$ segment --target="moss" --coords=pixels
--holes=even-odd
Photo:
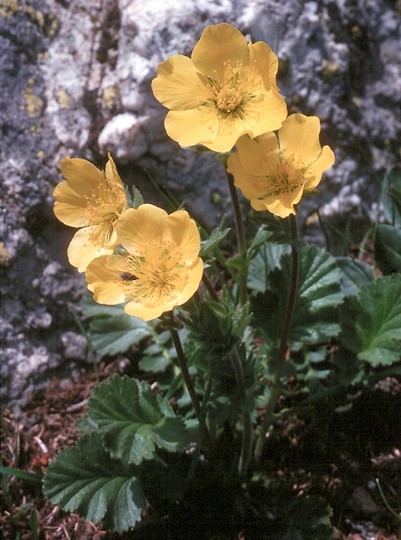
[[[39,11],[30,6],[20,5],[17,0],[2,0],[0,8],[0,15],[6,17],[10,17],[17,13],[24,13],[28,14],[35,23],[43,30],[45,26],[45,18],[42,12]]]
[[[61,89],[57,91],[56,96],[57,94],[57,99],[59,104],[62,109],[66,109],[70,108],[71,101],[71,97],[69,95],[66,91]]]
[[[23,92],[23,96],[26,102],[25,106],[27,113],[30,118],[35,118],[41,115],[44,105],[44,101],[38,96],[33,92],[34,80],[29,78],[27,86]]]
[[[3,242],[0,242],[0,266],[8,266],[9,263],[11,259],[11,256],[4,244]]]

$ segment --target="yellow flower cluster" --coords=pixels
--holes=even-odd
[[[334,164],[334,154],[328,146],[321,148],[319,141],[320,123],[317,117],[307,117],[301,114],[295,114],[288,117],[284,100],[279,93],[276,83],[278,58],[264,42],[248,43],[243,35],[230,24],[225,23],[206,27],[192,53],[191,58],[176,54],[159,65],[157,77],[153,80],[152,87],[155,97],[165,106],[170,109],[165,120],[167,134],[183,147],[201,144],[216,152],[229,152],[236,144],[237,152],[228,158],[228,172],[233,174],[235,183],[257,211],[269,211],[281,217],[295,214],[294,205],[300,201],[303,192],[314,189],[320,181],[323,172]]]
[[[158,317],[163,313],[183,304],[192,297],[198,288],[203,272],[203,260],[199,257],[200,245],[200,235],[197,227],[186,211],[180,210],[168,215],[164,210],[149,204],[143,204],[136,209],[128,207],[125,190],[110,154],[104,173],[86,160],[68,158],[62,161],[61,167],[65,180],[56,186],[54,193],[55,203],[54,210],[56,215],[62,222],[79,229],[73,238],[68,249],[69,262],[80,271],[85,271],[88,288],[92,291],[97,302],[109,305],[125,303],[125,312],[147,321]]]
[[[230,152],[236,144],[237,151],[227,158],[227,171],[233,175],[235,184],[257,211],[269,211],[283,218],[295,213],[295,207],[305,191],[314,189],[320,181],[322,173],[334,164],[334,154],[328,146],[321,147],[319,141],[320,123],[318,118],[295,114],[288,116],[285,102],[276,84],[278,58],[264,42],[251,43],[233,26],[225,23],[206,27],[190,58],[177,54],[160,64],[152,88],[157,99],[170,110],[165,120],[166,133],[183,146],[201,144],[216,152]],[[197,227],[186,211],[180,210],[168,215],[163,209],[144,203],[138,208],[129,208],[125,189],[110,154],[104,173],[86,160],[66,158],[60,163],[64,179],[54,190],[55,214],[63,223],[78,228],[68,248],[69,261],[86,275],[87,283],[96,301],[106,304],[125,303],[126,313],[149,320],[186,302],[196,291],[202,278],[203,264],[199,256],[200,239]]]

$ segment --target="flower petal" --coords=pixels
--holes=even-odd
[[[271,196],[267,197],[262,200],[257,200],[255,199],[251,200],[251,204],[254,209],[258,211],[262,211],[267,210],[276,215],[282,218],[284,218],[291,214],[297,214],[293,206],[298,203],[302,197],[303,191],[303,185],[298,188],[291,192],[281,194],[279,198],[276,196]]]
[[[247,133],[253,138],[263,134],[280,128],[287,115],[287,108],[283,97],[273,88],[267,90],[260,88],[258,90],[258,98],[249,101],[244,108],[244,113],[247,129]]]
[[[278,151],[278,144],[276,136],[272,133],[267,133],[257,139],[252,139],[247,136],[240,138],[237,143],[238,155],[241,165],[246,171],[255,176],[266,176],[266,162],[273,158],[272,153]]]
[[[266,190],[266,179],[262,176],[253,175],[244,169],[238,155],[240,154],[236,153],[229,156],[227,163],[227,169],[234,177],[235,186],[239,188],[243,194],[248,199],[262,197]]]
[[[113,253],[113,249],[108,249],[102,246],[96,245],[91,241],[91,236],[96,227],[95,225],[90,227],[85,227],[77,231],[71,241],[68,248],[67,253],[70,264],[78,269],[79,272],[84,272],[91,261],[99,256]]]
[[[183,304],[189,300],[193,296],[197,290],[202,279],[203,273],[203,261],[201,258],[197,258],[190,270],[189,274],[188,279],[182,291],[176,301],[176,305],[179,306]]]
[[[227,23],[222,23],[205,28],[198,42],[195,46],[192,53],[191,58],[194,64],[198,70],[216,80],[222,80],[228,63],[233,67],[249,65],[249,53],[246,40],[242,33],[231,25]]]
[[[155,96],[163,105],[173,110],[186,110],[196,108],[200,106],[211,97],[211,93],[209,89],[202,81],[191,59],[182,55],[175,55],[158,65],[158,75],[152,82],[152,89]]]
[[[81,227],[89,224],[88,212],[87,211],[87,201],[83,198],[81,194],[71,187],[66,181],[63,181],[58,184],[54,190],[53,195],[55,199],[54,212],[57,218],[63,223],[75,227]]]
[[[124,281],[119,278],[122,273],[126,271],[126,257],[115,255],[104,255],[92,261],[88,266],[86,272],[86,277],[88,289],[93,292],[95,301],[102,304],[111,305],[119,304],[125,301]]]
[[[319,140],[320,126],[320,122],[318,118],[314,116],[310,117],[300,114],[293,114],[287,118],[279,132],[280,148],[286,153],[290,153],[296,156],[301,161],[307,164],[317,158],[321,152],[321,148]]]
[[[141,246],[152,241],[157,237],[161,237],[163,233],[164,222],[168,214],[162,209],[156,206],[149,204],[143,204],[136,209],[130,208],[123,213],[116,223],[116,229],[118,238],[124,248],[132,254],[137,254],[141,252]]]
[[[163,235],[167,240],[171,240],[181,248],[182,252],[182,263],[187,264],[191,264],[198,256],[200,249],[200,235],[196,224],[194,220],[190,218],[189,214],[183,210],[172,212],[165,220],[164,225],[165,229]]]
[[[332,151],[330,147],[326,145],[322,148],[321,153],[317,160],[311,164],[308,168],[308,179],[305,183],[305,189],[310,190],[314,189],[319,183],[321,179],[323,172],[330,168],[334,164],[335,158],[334,152]]]
[[[165,128],[169,136],[183,147],[192,146],[198,144],[202,144],[210,148],[218,133],[219,125],[216,109],[208,107],[199,107],[201,108],[184,111],[170,111],[167,115],[165,121]]]
[[[105,167],[105,176],[108,181],[113,185],[117,185],[122,188],[124,189],[124,185],[119,175],[114,161],[109,152],[108,154],[108,160]]]
[[[276,83],[276,77],[278,69],[278,59],[276,55],[268,45],[263,42],[257,42],[253,44],[247,44],[250,52],[250,63],[251,75],[250,80],[252,77],[252,71],[256,76],[256,73],[262,77],[265,85],[266,89],[274,88],[278,93],[279,89]]]
[[[103,172],[98,169],[95,165],[84,159],[74,158],[66,158],[61,161],[60,166],[63,175],[71,187],[81,195],[87,194],[103,184],[105,180]]]

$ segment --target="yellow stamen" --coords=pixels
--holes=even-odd
[[[127,256],[127,272],[121,274],[127,294],[133,300],[149,307],[174,300],[179,294],[188,279],[188,270],[186,266],[180,263],[182,254],[181,250],[175,243],[160,239],[149,242],[142,247],[140,256]],[[137,279],[129,280],[124,277],[126,274],[134,276]]]
[[[262,199],[266,197],[289,193],[299,188],[305,182],[304,178],[308,167],[302,167],[295,157],[292,155],[281,153],[276,163],[276,167],[274,173],[265,177],[267,190],[259,199]]]

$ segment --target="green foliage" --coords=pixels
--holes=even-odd
[[[126,189],[125,190],[128,204],[130,207],[137,208],[144,203],[143,198],[139,190],[134,186],[132,188],[126,187]]]
[[[401,360],[401,280],[399,275],[392,275],[371,282],[361,287],[358,295],[347,299],[342,310],[341,323],[341,333],[339,338],[342,348],[337,356],[337,362],[344,360],[350,360],[355,355],[359,361],[364,362],[373,367],[388,366]]]
[[[246,328],[250,321],[249,306],[246,305],[242,307],[233,303],[226,291],[224,291],[218,302],[207,299],[200,302],[198,311],[191,314],[187,317],[182,318],[190,332],[189,338],[196,344],[195,348],[196,352],[193,356],[195,363],[202,369],[207,370],[209,362],[229,355],[234,347],[240,344],[243,338]]]
[[[266,507],[265,511],[267,522],[264,528],[263,539],[270,540],[334,540],[335,532],[330,522],[332,512],[330,508],[321,497],[311,495],[296,497],[288,487],[279,485],[262,476],[253,478],[253,485],[250,486],[251,492],[255,500],[266,500]]]
[[[25,471],[20,469],[7,467],[0,465],[0,474],[6,476],[14,476],[20,479],[38,483],[42,482],[42,476],[38,474]]]
[[[138,366],[142,371],[153,373],[162,373],[171,365],[172,361],[176,356],[175,350],[171,342],[171,335],[167,330],[158,334],[153,332],[153,338],[151,344],[146,347],[143,351]]]
[[[172,452],[180,452],[190,443],[190,434],[183,419],[175,414],[173,410],[163,398],[153,393],[149,385],[126,376],[122,377],[116,375],[108,381],[98,386],[89,401],[89,418],[96,424],[104,445],[113,458],[120,459],[126,463],[139,465],[143,460],[154,458],[156,446]]]
[[[256,255],[250,262],[248,272],[248,287],[253,291],[263,293],[268,289],[268,275],[274,268],[280,268],[280,260],[283,254],[290,252],[290,245],[271,243],[267,243],[267,242],[261,245]]]
[[[340,329],[338,308],[344,298],[340,286],[341,273],[337,266],[335,259],[326,252],[314,246],[303,244],[299,250],[299,285],[297,293],[292,325],[289,340],[290,346],[294,349],[299,349],[305,345],[328,341],[332,337],[338,335]],[[280,268],[276,268],[267,275],[267,292],[257,294],[254,298],[252,304],[256,325],[263,331],[269,341],[278,341],[281,334],[287,301],[286,296],[289,289],[291,259],[289,254],[284,254],[280,260]],[[263,288],[262,280],[258,288]]]
[[[401,227],[401,168],[398,167],[393,169],[386,177],[383,182],[382,195],[381,199],[383,204],[385,216],[388,222],[394,226]]]
[[[120,532],[127,530],[140,520],[145,504],[145,498],[139,481],[137,468],[112,459],[103,447],[100,435],[96,432],[81,438],[74,447],[64,449],[53,462],[49,465],[44,478],[44,491],[50,501],[67,511],[76,511],[87,520],[97,522],[103,519],[105,526]]]
[[[215,359],[210,368],[210,376],[212,380],[210,397],[207,406],[208,413],[211,419],[219,426],[226,421],[233,426],[243,409],[253,412],[255,408],[256,390],[259,385],[260,378],[262,374],[261,364],[251,351],[247,351],[246,346],[241,346],[234,354],[238,354],[244,374],[244,389],[240,388],[237,381],[230,356],[224,356]]]
[[[291,234],[289,225],[288,220],[280,218],[269,212],[258,212],[253,215],[255,221],[263,224],[265,232],[267,233],[267,240],[272,243],[286,244],[291,242]]]
[[[386,275],[396,272],[401,272],[401,228],[397,228],[391,225],[383,224],[378,224],[376,231],[374,248],[375,250],[375,261],[380,270]]]
[[[100,304],[96,304],[93,300],[88,300],[84,308],[84,316],[91,320],[89,326],[91,343],[93,347],[101,356],[112,355],[125,352],[131,347],[146,338],[152,335],[151,325],[138,318],[128,315],[124,310],[122,305],[112,306],[105,306]]]
[[[231,230],[230,228],[221,229],[218,227],[212,231],[212,233],[207,240],[202,241],[201,246],[200,257],[204,258],[208,253],[218,246]]]
[[[350,296],[358,293],[361,286],[374,280],[374,273],[372,267],[359,260],[348,257],[337,257],[336,260],[337,264],[342,272],[340,283],[344,296]]]

